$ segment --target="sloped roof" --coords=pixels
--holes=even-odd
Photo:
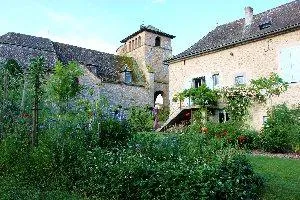
[[[245,19],[243,18],[227,24],[221,25],[217,27],[196,43],[189,48],[183,52],[175,56],[167,62],[171,62],[199,55],[217,50],[252,41],[270,36],[275,34],[279,34],[283,32],[294,30],[300,28],[300,0],[297,0],[292,2],[282,5],[278,7],[253,16],[253,20],[251,25],[245,27]],[[270,27],[262,29],[259,27],[263,24],[269,22],[271,23]]]
[[[51,40],[44,38],[10,32],[4,35],[0,36],[0,60],[11,59],[16,59],[21,66],[25,67],[29,65],[31,60],[32,59],[38,56],[43,56],[46,61],[48,66],[53,67],[57,59],[55,51]]]
[[[102,76],[104,75],[106,76],[101,78],[110,81],[108,80],[113,80],[117,79],[119,70],[118,61],[117,56],[112,54],[97,51],[71,45],[59,43],[57,42],[53,42],[54,48],[56,52],[58,59],[64,63],[68,63],[70,61],[76,61],[86,66],[92,66],[97,68],[97,75],[101,74]]]
[[[4,35],[0,36],[0,62],[9,59],[14,59],[24,68],[28,67],[32,59],[38,56],[43,56],[46,62],[46,66],[50,69],[54,66],[57,61],[61,61],[65,64],[71,61],[75,61],[85,66],[93,73],[97,76],[101,77],[102,81],[107,82],[119,82],[119,72],[121,71],[123,63],[123,57],[116,55],[88,49],[67,44],[60,43],[51,41],[50,39],[38,37],[17,33],[10,32]],[[142,85],[146,81],[142,78],[138,78],[134,84]]]
[[[163,36],[168,37],[172,39],[176,37],[176,36],[168,34],[155,27],[151,25],[146,26],[142,25],[141,25],[139,30],[132,34],[120,41],[122,43],[124,43],[129,39],[135,36],[144,31],[146,31],[157,34]]]

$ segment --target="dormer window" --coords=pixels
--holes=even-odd
[[[124,69],[122,72],[123,82],[126,84],[132,84],[132,73],[130,69],[129,70],[127,64],[126,66],[125,64]]]
[[[157,36],[155,39],[155,46],[161,46],[161,38]]]
[[[245,84],[245,80],[243,75],[239,75],[235,77],[235,84],[237,85],[241,85]]]
[[[130,84],[132,83],[132,76],[131,71],[125,71],[125,83]]]
[[[260,30],[266,29],[270,27],[271,27],[272,23],[271,25],[271,21],[266,21],[268,22],[261,23],[259,26]]]

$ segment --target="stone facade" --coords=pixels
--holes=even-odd
[[[294,46],[300,46],[300,30],[293,31],[275,36],[267,37],[263,39],[233,47],[212,52],[170,63],[169,68],[170,101],[171,114],[175,112],[179,109],[179,103],[172,102],[172,98],[175,94],[191,87],[193,78],[205,76],[210,78],[213,74],[219,74],[220,82],[219,87],[233,86],[235,83],[235,77],[242,74],[245,78],[247,84],[250,80],[269,75],[272,71],[282,76],[282,70],[280,64],[280,53],[283,48]],[[269,99],[266,105],[255,105],[251,110],[251,115],[250,124],[253,128],[260,129],[263,124],[263,116],[267,116],[266,112],[269,107],[281,103],[286,103],[290,105],[299,103],[300,95],[300,82],[296,83],[290,83],[288,91],[276,98]],[[188,106],[187,101],[183,103]]]
[[[80,83],[88,88],[92,88],[94,92],[92,98],[96,99],[100,99],[101,97],[105,97],[110,105],[115,106],[121,106],[124,108],[135,106],[150,106],[152,102],[149,97],[153,92],[153,88],[151,88],[140,86],[132,85],[128,85],[124,83],[108,83],[103,82],[96,76],[88,70],[87,70],[85,66],[81,66],[84,70],[84,76],[80,78]],[[153,75],[152,77],[152,83],[153,81]]]
[[[151,85],[149,78],[149,72],[154,72],[154,85],[150,87],[154,87],[154,93],[149,97],[153,99],[151,104],[154,105],[155,94],[161,93],[163,97],[164,101],[164,106],[169,106],[169,88],[168,65],[163,62],[172,57],[172,53],[171,40],[175,36],[168,35],[153,27],[147,28],[150,26],[142,28],[141,26],[141,30],[135,34],[127,38],[122,41],[124,44],[117,49],[117,54],[122,55],[126,55],[134,58],[135,59],[146,76],[146,79],[149,85]]]
[[[76,61],[84,70],[84,75],[80,80],[81,83],[89,88],[93,88],[95,92],[92,98],[96,99],[102,97],[106,97],[110,105],[121,106],[125,108],[133,106],[153,106],[154,82],[154,74],[144,70],[144,74],[147,78],[147,83],[143,75],[143,71],[141,77],[137,80],[132,79],[131,83],[125,83],[123,70],[125,63],[124,59],[120,56],[97,51],[51,41],[50,39],[37,37],[18,33],[7,33],[7,34],[0,36],[0,62],[4,62],[9,59],[14,59],[25,69],[29,66],[30,60],[38,56],[43,56],[45,59],[45,64],[49,71],[51,71],[57,61],[59,61],[65,64],[71,61]],[[135,71],[136,73],[142,71],[138,68],[145,65],[140,64]],[[130,57],[129,64],[132,61]],[[92,96],[85,94],[90,98]]]

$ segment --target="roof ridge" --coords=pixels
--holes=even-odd
[[[254,15],[252,23],[245,31],[244,19],[246,18],[241,18],[234,21],[230,22],[217,26],[195,43],[184,51],[174,56],[168,61],[176,60],[180,60],[190,56],[191,55],[196,55],[200,54],[204,52],[210,52],[221,48],[239,44],[241,43],[250,42],[255,39],[263,38],[269,35],[273,35],[277,33],[281,33],[289,30],[293,30],[297,29],[300,25],[300,0],[295,0],[262,12]],[[271,28],[267,29],[261,29],[260,25],[265,18],[272,18],[272,24]]]
[[[86,47],[81,47],[76,45],[63,43],[61,42],[52,41],[52,43],[60,44],[63,45],[72,47],[79,48],[85,50],[93,51],[99,53],[106,54],[114,56],[118,56],[115,54],[109,53],[93,49],[85,48]]]

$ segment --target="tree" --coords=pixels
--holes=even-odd
[[[43,83],[43,81],[45,74],[45,61],[43,57],[39,57],[32,59],[29,69],[28,79],[33,86],[34,90],[33,91],[34,100],[33,105],[33,121],[31,137],[31,142],[32,146],[37,146],[38,144],[38,128],[39,108],[39,104],[41,99],[42,93],[41,87]]]

